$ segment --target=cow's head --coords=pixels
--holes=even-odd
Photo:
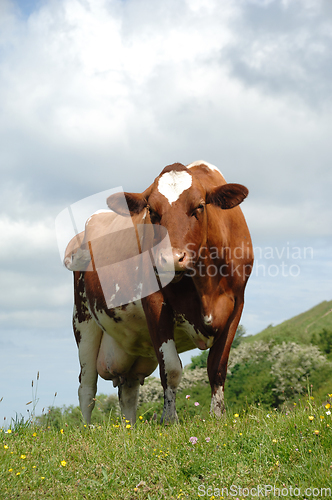
[[[162,269],[166,272],[172,270],[176,273],[175,281],[180,280],[184,273],[193,267],[199,258],[200,248],[206,244],[207,234],[207,205],[213,205],[225,210],[235,207],[243,201],[248,194],[247,188],[239,184],[211,185],[211,188],[203,187],[197,176],[182,164],[176,163],[165,168],[150,187],[142,193],[117,193],[112,195],[106,200],[110,209],[119,214],[124,216],[128,215],[128,208],[131,215],[140,214],[143,210],[147,209],[149,213],[149,219],[154,226],[164,226],[168,232],[172,248],[172,253],[160,250],[157,256],[158,262],[158,269]]]

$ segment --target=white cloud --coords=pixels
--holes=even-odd
[[[54,220],[37,220],[33,222],[26,220],[14,220],[5,214],[0,220],[0,234],[7,236],[0,241],[0,259],[4,260],[13,259],[21,259],[36,254],[41,254],[47,251],[53,250],[55,241],[54,226]]]

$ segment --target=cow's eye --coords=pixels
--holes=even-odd
[[[160,223],[161,218],[159,214],[150,207],[149,208],[149,213],[152,224],[156,224]]]
[[[192,215],[193,216],[197,218],[199,214],[201,214],[204,210],[204,205],[205,204],[201,203],[193,210]]]

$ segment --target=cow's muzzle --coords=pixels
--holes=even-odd
[[[155,257],[155,262],[158,275],[166,275],[172,273],[174,277],[172,281],[174,283],[179,281],[187,271],[190,264],[190,260],[189,256],[187,252],[183,250],[172,248],[174,249],[160,249]]]

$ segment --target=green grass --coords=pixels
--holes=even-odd
[[[283,411],[267,410],[258,406],[243,408],[238,415],[229,413],[220,420],[210,417],[202,418],[200,406],[194,406],[195,399],[191,397],[185,404],[195,409],[194,416],[188,416],[188,412],[181,412],[180,423],[164,427],[151,420],[139,419],[135,427],[126,428],[128,423],[106,418],[101,424],[91,428],[80,426],[66,426],[65,420],[61,429],[50,427],[39,427],[16,422],[9,433],[2,429],[0,435],[1,498],[8,499],[20,498],[67,499],[190,499],[199,498],[198,493],[204,498],[219,498],[218,488],[229,488],[229,498],[244,498],[247,493],[230,496],[230,487],[253,488],[260,486],[302,489],[299,498],[305,498],[305,489],[330,487],[332,468],[332,424],[331,415],[326,414],[329,409],[309,398]],[[190,437],[197,437],[197,444],[191,444]]]
[[[248,342],[252,342],[260,340],[267,341],[272,340],[278,343],[287,342],[295,342],[301,344],[310,344],[313,334],[318,334],[324,328],[330,331],[332,330],[332,301],[323,301],[323,302],[309,310],[288,320],[287,320],[280,324],[275,326],[270,325],[260,333],[243,338],[243,341]]]

